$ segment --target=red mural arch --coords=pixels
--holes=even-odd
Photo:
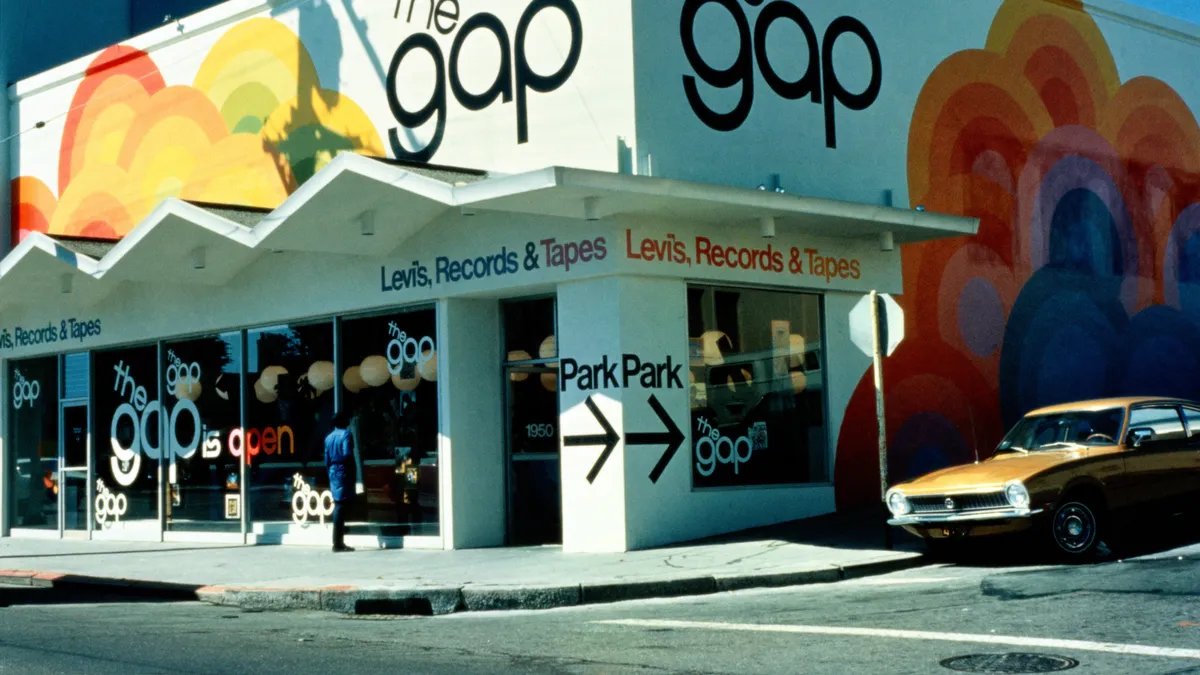
[[[1031,408],[1064,401],[1128,393],[1200,397],[1200,325],[1200,127],[1190,109],[1168,84],[1145,76],[1120,83],[1112,53],[1097,25],[1078,3],[1006,0],[996,14],[985,46],[951,55],[934,70],[921,91],[910,126],[908,150],[909,200],[931,210],[981,218],[978,236],[911,246],[903,251],[904,294],[897,298],[906,311],[906,342],[885,364],[890,477],[893,482],[989,454],[1008,426]],[[868,371],[854,392],[839,433],[835,479],[839,508],[880,499],[873,383]]]

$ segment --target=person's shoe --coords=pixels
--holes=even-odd
[[[343,545],[341,546],[333,546],[333,552],[352,552],[356,549],[348,546]]]

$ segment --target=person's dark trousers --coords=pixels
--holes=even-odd
[[[333,549],[345,549],[344,539],[345,531],[345,521],[347,502],[341,501],[335,501],[332,517],[333,523]]]

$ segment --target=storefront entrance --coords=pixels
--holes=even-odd
[[[63,536],[69,538],[76,532],[86,539],[89,514],[88,484],[90,451],[89,408],[86,403],[62,403],[60,415],[61,432],[58,463],[59,467],[58,491],[59,511],[61,515],[60,526]],[[99,513],[120,508],[115,504],[109,504],[98,499]]]
[[[508,384],[508,438],[510,543],[517,546],[561,543],[561,499],[557,396],[554,390],[557,379],[557,366],[517,366],[505,368]],[[543,384],[550,384],[549,392]]]
[[[506,389],[508,516],[508,543],[516,547],[562,543],[561,475],[558,418],[558,371],[556,339],[556,303],[554,297],[506,303],[504,313],[507,354],[503,372]]]

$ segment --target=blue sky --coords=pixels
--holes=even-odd
[[[1196,0],[1127,0],[1135,4],[1172,16],[1186,20],[1200,25],[1200,3]]]

